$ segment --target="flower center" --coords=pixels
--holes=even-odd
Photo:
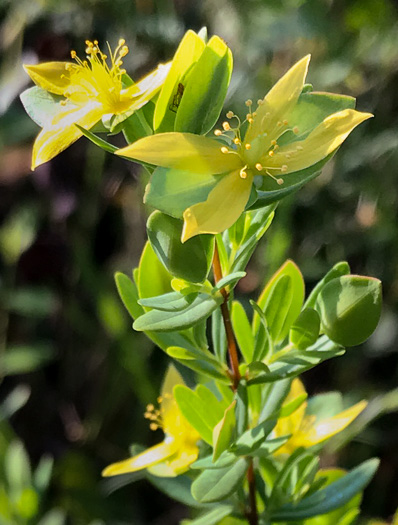
[[[63,95],[73,103],[80,105],[85,104],[90,101],[95,100],[101,104],[106,112],[113,113],[119,113],[128,109],[128,100],[122,100],[121,94],[123,89],[122,81],[122,77],[125,72],[121,67],[123,63],[122,58],[127,55],[129,50],[125,43],[125,39],[120,39],[117,47],[113,53],[108,43],[109,56],[102,52],[96,39],[92,42],[88,40],[86,42],[86,59],[82,61],[77,55],[75,51],[71,50],[71,57],[76,61],[77,65],[72,63],[67,64],[67,68],[70,72],[71,83]],[[108,64],[108,57],[111,62]]]

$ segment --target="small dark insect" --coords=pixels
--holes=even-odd
[[[184,91],[184,86],[182,83],[178,83],[177,91],[173,98],[172,102],[169,107],[170,110],[176,113],[181,101]]]

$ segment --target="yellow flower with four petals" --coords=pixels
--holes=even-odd
[[[227,118],[238,121],[235,128],[228,122],[223,123],[224,132],[215,130],[216,137],[233,131],[232,146],[222,145],[219,141],[203,136],[177,132],[163,133],[146,137],[116,152],[120,155],[160,167],[188,171],[205,177],[216,176],[219,180],[203,202],[195,203],[183,212],[184,224],[182,235],[183,242],[197,234],[206,233],[216,234],[232,226],[244,210],[249,198],[255,175],[270,176],[282,185],[284,177],[314,165],[324,159],[338,148],[354,128],[373,115],[347,109],[329,115],[304,138],[298,136],[299,130],[286,120],[296,105],[303,89],[310,58],[309,54],[295,64],[277,83],[263,99],[259,100],[257,109],[253,112],[251,100],[246,102],[250,112],[246,115],[247,128],[244,138],[241,137],[241,124],[239,118],[231,112],[227,113]],[[290,131],[290,140],[283,144],[286,133]]]
[[[150,426],[154,431],[159,427],[163,429],[165,436],[164,441],[127,460],[112,464],[103,470],[103,476],[111,476],[139,471],[146,468],[150,473],[160,477],[174,477],[188,470],[190,464],[197,459],[199,451],[197,443],[200,437],[194,428],[189,424],[181,413],[173,396],[173,390],[176,385],[185,383],[174,366],[170,366],[166,374],[160,398],[160,408],[156,411],[153,405],[148,405],[145,416],[151,421]]]

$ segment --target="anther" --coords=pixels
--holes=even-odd
[[[271,145],[274,146],[278,145],[277,144],[277,142],[275,139],[271,141]]]
[[[231,128],[228,122],[223,122],[222,126],[224,130],[225,131],[229,131]]]
[[[248,107],[250,107],[252,105],[252,101],[253,100],[249,99],[245,101],[245,105]]]
[[[252,116],[254,119],[257,115],[257,113],[255,112],[254,113],[253,111]]]
[[[284,182],[282,178],[278,178],[277,180],[276,178],[276,181],[278,185],[282,185]]]
[[[284,165],[282,165],[281,168],[281,172],[283,173],[287,171],[288,167],[286,164]]]
[[[303,147],[302,146],[298,146],[296,147],[297,151],[302,151],[303,149]]]
[[[148,404],[146,408],[148,412],[152,412],[154,409],[154,405],[152,404]]]
[[[245,145],[245,149],[248,150],[252,149],[251,148],[251,144],[250,143],[246,143]]]
[[[263,99],[259,99],[257,102],[257,103],[260,107],[264,102]]]
[[[293,127],[293,132],[296,134],[300,133],[299,132],[299,130],[297,126]]]
[[[149,430],[155,431],[159,428],[157,424],[155,423],[150,423],[149,428],[151,429]]]
[[[234,114],[232,111],[228,111],[226,114],[226,117],[229,119],[233,118]]]
[[[162,395],[161,397],[160,395],[157,399],[158,404],[159,403],[162,403],[163,399]]]
[[[252,118],[252,114],[251,113],[247,113],[249,114],[246,114],[246,118],[248,121]]]
[[[217,136],[221,136],[222,134],[221,130],[217,129],[215,130],[214,131],[214,135]]]
[[[242,179],[246,179],[247,177],[247,172],[245,171],[247,167],[247,165],[245,165],[240,171],[240,176]]]
[[[283,123],[286,127],[288,125],[288,121],[285,119],[283,122]]]
[[[119,39],[118,44],[119,46],[123,46],[125,43],[125,39]]]
[[[229,150],[228,149],[228,148],[224,146],[221,148],[221,152],[225,154],[227,154]]]
[[[263,167],[261,163],[256,163],[255,167],[258,171],[262,171],[263,169]]]
[[[252,118],[248,118],[249,125],[250,123],[251,125],[254,121],[254,119]]]
[[[268,153],[268,154],[270,157],[274,156],[274,151],[272,150],[271,149]]]
[[[236,137],[233,141],[236,145],[242,144],[241,143],[240,139]]]
[[[65,106],[67,102],[67,100],[61,100],[60,103],[61,106]]]
[[[73,59],[77,58],[75,57],[77,56],[76,51],[72,50],[70,54],[71,54],[71,58]]]
[[[277,124],[278,127],[281,127],[282,125],[282,121],[278,121]]]

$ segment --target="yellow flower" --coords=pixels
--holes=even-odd
[[[151,474],[162,477],[174,477],[188,470],[189,465],[197,459],[199,450],[197,444],[200,438],[199,434],[186,420],[181,413],[173,396],[174,385],[184,384],[183,379],[174,367],[170,366],[165,377],[160,399],[160,409],[156,411],[153,405],[148,405],[145,417],[151,421],[150,428],[155,430],[161,426],[165,435],[164,441],[129,459],[111,465],[104,469],[103,476],[111,476],[134,472],[147,468]]]
[[[277,424],[273,431],[276,437],[285,436],[291,434],[292,436],[281,448],[277,450],[276,455],[283,454],[290,454],[300,447],[307,448],[318,444],[333,436],[343,430],[364,410],[367,405],[367,401],[362,401],[332,417],[317,420],[315,416],[306,414],[307,402],[305,402],[289,416],[278,420]],[[292,401],[306,392],[302,382],[297,378],[293,380],[290,392],[286,399],[286,403]]]
[[[129,51],[122,38],[114,52],[109,48],[109,57],[100,50],[97,42],[86,41],[86,60],[82,61],[77,56],[75,50],[70,53],[75,62],[51,62],[35,65],[24,65],[25,69],[36,85],[52,94],[65,97],[61,102],[56,117],[50,117],[36,139],[33,149],[32,160],[32,169],[48,161],[65,149],[83,135],[76,125],[89,129],[99,122],[104,115],[130,113],[146,104],[159,90],[169,69],[169,65],[161,65],[153,72],[139,82],[126,87],[123,82],[125,71],[122,67],[122,59]]]
[[[215,130],[215,136],[228,136],[233,145],[229,147],[209,138],[188,133],[162,133],[142,139],[118,151],[120,155],[166,168],[171,168],[200,175],[204,178],[214,175],[219,177],[219,181],[208,195],[206,201],[195,204],[186,209],[183,215],[184,221],[183,242],[195,235],[202,233],[219,233],[231,226],[239,217],[247,204],[255,174],[272,177],[279,184],[283,184],[283,178],[289,174],[309,167],[324,159],[339,147],[353,129],[372,115],[349,109],[337,112],[327,117],[304,138],[300,138],[297,127],[286,120],[297,103],[305,82],[310,56],[306,56],[293,66],[277,83],[264,98],[258,101],[258,106],[254,111],[252,101],[247,100],[248,113],[245,121],[248,125],[244,138],[241,137],[241,123],[238,117],[231,112],[226,113],[229,120],[223,123],[223,131]],[[290,133],[290,142],[282,143]]]

